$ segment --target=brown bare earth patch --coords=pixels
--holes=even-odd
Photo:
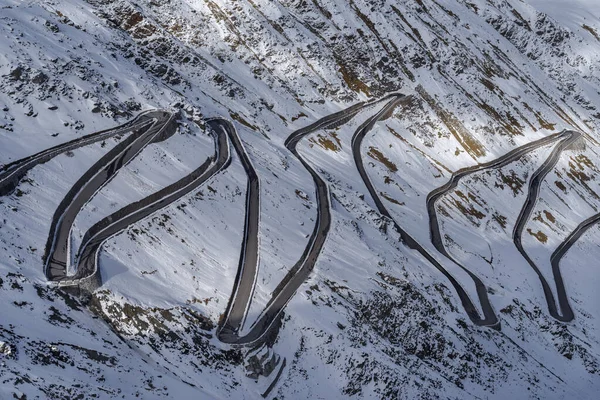
[[[562,191],[566,193],[566,186],[560,181],[555,181],[555,185]]]
[[[555,224],[556,220],[552,213],[546,210],[544,210],[544,214],[547,220]]]
[[[143,39],[151,36],[157,32],[158,28],[145,18],[143,14],[129,6],[123,6],[117,8],[115,11],[116,21],[122,29],[128,32],[136,39]]]
[[[487,88],[491,91],[493,91],[497,88],[495,84],[491,81],[488,79],[481,77],[480,80],[481,83]]]
[[[307,117],[308,116],[304,113],[302,112],[296,116],[293,116],[291,119],[292,123],[293,122],[303,117]]]
[[[258,128],[247,121],[237,113],[230,113],[231,118],[236,121],[245,126],[255,131],[256,131],[260,130]]]
[[[485,156],[485,150],[482,144],[471,135],[468,131],[456,117],[448,111],[443,109],[421,86],[417,86],[416,90],[434,111],[438,117],[443,122],[454,137],[471,157],[476,158]]]
[[[469,204],[468,208],[459,200],[454,198],[452,201],[455,207],[464,215],[468,217],[470,216],[481,220],[485,217],[484,213],[474,208],[473,204]],[[456,195],[466,203],[470,203],[469,198],[463,193],[457,189]]]
[[[136,12],[132,14],[123,22],[122,26],[124,30],[128,30],[140,23],[144,19],[140,12]]]
[[[185,27],[178,22],[173,22],[175,23],[171,23],[167,28],[167,31],[170,33],[175,35],[182,34],[185,28]]]
[[[585,166],[593,170],[594,172],[598,172],[598,170],[593,163],[588,157],[583,154],[581,154],[577,156],[572,159],[580,166],[580,167]]]
[[[484,207],[484,204],[487,204],[483,199],[477,196],[470,192],[469,192],[467,196],[468,196],[469,200],[477,204],[478,206],[483,207]]]
[[[520,193],[522,188],[525,183],[525,181],[518,176],[512,169],[508,175],[501,173],[501,178],[503,183],[510,187],[515,197]]]
[[[338,70],[342,76],[343,79],[349,88],[355,92],[363,92],[366,96],[370,96],[371,89],[364,83],[359,79],[355,72],[348,68],[345,64],[343,60],[336,60],[338,64],[339,69]]]
[[[584,29],[592,34],[596,39],[596,40],[600,41],[600,34],[593,28],[585,24],[583,24],[582,27]]]
[[[314,137],[309,139],[309,143],[310,142],[317,144],[321,147],[327,150],[330,150],[338,153],[341,149],[341,142],[336,133],[333,132],[326,135],[317,134],[317,140],[314,139]]]
[[[530,112],[534,114],[538,121],[539,126],[543,129],[554,131],[555,129],[555,123],[551,123],[544,119],[542,115],[537,111],[532,108],[528,103],[522,101],[522,105]]]
[[[399,201],[395,199],[383,192],[380,192],[380,195],[387,200],[392,203],[401,206],[406,204],[403,202],[399,202]]]
[[[210,301],[214,300],[214,298],[212,297],[207,298],[203,299],[195,298],[197,297],[192,297],[192,299],[188,299],[186,302],[186,304],[199,304],[204,303],[202,304],[208,305]]]
[[[374,147],[371,146],[368,153],[367,154],[372,158],[380,162],[386,166],[390,172],[397,172],[398,170],[397,166],[382,154],[379,150]]]
[[[572,168],[570,172],[566,173],[570,178],[583,184],[583,183],[591,180],[590,176],[583,172],[574,168]]]
[[[568,177],[582,186],[595,198],[600,198],[596,192],[591,189],[587,182],[592,181],[595,177],[595,173],[599,172],[597,168],[589,158],[582,154],[572,157],[569,162],[569,169],[566,173]]]
[[[547,241],[548,237],[542,232],[538,230],[536,233],[532,233],[534,232],[532,230],[528,228],[527,231],[530,235],[534,236],[538,241],[545,244]]]
[[[506,229],[507,223],[507,217],[496,213],[495,212],[492,216],[493,219],[504,229]]]
[[[437,208],[437,212],[441,215],[445,217],[451,218],[451,216],[447,210],[446,209],[446,208],[440,205]]]

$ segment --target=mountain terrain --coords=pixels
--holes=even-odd
[[[600,388],[600,276],[597,263],[600,211],[600,7],[595,0],[294,0],[141,0],[136,2],[120,0],[0,0],[0,398],[289,399],[303,398],[486,399],[595,399]]]

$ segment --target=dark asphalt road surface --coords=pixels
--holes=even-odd
[[[463,268],[473,280],[475,284],[477,292],[484,314],[483,319],[479,314],[479,312],[464,289],[456,279],[426,250],[396,222],[382,202],[367,173],[364,168],[361,152],[361,144],[365,136],[379,119],[384,116],[401,103],[405,103],[411,101],[410,97],[400,95],[395,99],[391,100],[379,113],[364,123],[355,133],[352,139],[352,147],[354,159],[359,173],[369,192],[380,214],[384,216],[393,223],[395,230],[399,233],[401,241],[409,248],[418,252],[448,279],[457,293],[466,312],[469,317],[474,324],[481,326],[491,327],[495,329],[500,329],[500,323],[490,303],[485,286],[478,277],[469,271]]]
[[[492,161],[461,169],[453,173],[449,181],[441,187],[435,189],[428,194],[427,199],[427,209],[429,216],[431,239],[436,249],[449,258],[451,258],[443,245],[437,215],[436,202],[445,195],[456,187],[461,179],[479,171],[487,169],[500,168],[508,164],[513,162],[525,154],[541,147],[549,144],[564,137],[565,132],[550,135],[546,137],[521,146]]]
[[[529,256],[523,247],[522,242],[522,234],[526,224],[530,217],[539,196],[540,186],[546,176],[556,165],[563,151],[567,149],[577,140],[581,137],[581,133],[574,131],[566,131],[564,137],[561,141],[553,150],[550,155],[532,176],[530,180],[528,195],[518,217],[513,233],[513,241],[519,252],[525,259],[538,276],[540,280],[551,316],[560,321],[564,322],[568,322],[574,319],[574,315],[564,291],[558,293],[562,314],[558,310],[553,293],[547,281],[535,263]]]
[[[483,319],[462,287],[442,265],[405,231],[393,219],[377,193],[364,168],[360,152],[362,140],[375,124],[401,103],[410,101],[409,97],[399,94],[390,94],[379,100],[358,104],[323,118],[308,126],[293,132],[285,142],[286,147],[300,162],[314,179],[317,216],[314,228],[302,255],[275,290],[265,308],[244,336],[240,336],[254,291],[259,261],[260,180],[232,123],[224,119],[214,118],[206,121],[215,134],[215,156],[208,159],[198,168],[185,177],[160,191],[125,207],[105,218],[89,229],[75,258],[76,271],[74,276],[67,276],[67,266],[70,262],[69,242],[71,227],[80,209],[125,165],[150,143],[166,139],[174,132],[172,114],[164,111],[147,112],[121,127],[87,136],[8,165],[0,176],[0,190],[10,191],[30,168],[63,152],[119,134],[134,131],[87,171],[67,195],[55,213],[46,258],[46,274],[49,280],[71,283],[96,275],[101,283],[98,265],[98,255],[103,243],[132,224],[165,207],[196,188],[227,167],[231,161],[229,142],[234,146],[248,177],[246,196],[246,212],[239,264],[232,295],[217,334],[222,342],[239,345],[256,344],[265,338],[287,304],[311,273],[323,247],[331,224],[329,187],[313,167],[297,152],[296,145],[308,134],[345,123],[363,109],[384,101],[389,101],[379,112],[361,125],[352,138],[352,151],[357,168],[379,212],[393,223],[403,243],[417,251],[441,272],[453,285],[468,315],[475,324],[499,329],[500,324],[490,304],[485,287],[479,278],[455,261],[447,252],[442,243],[435,208],[435,201],[457,185],[461,178],[479,170],[502,166],[530,151],[563,137],[561,143],[532,179],[528,199],[521,212],[515,231],[515,243],[524,257],[530,261],[520,245],[520,234],[534,207],[540,184],[556,163],[561,151],[579,137],[576,132],[556,134],[513,150],[499,159],[455,172],[448,183],[430,193],[426,198],[433,244],[441,253],[466,271],[475,283],[484,314]],[[583,224],[570,237],[553,256],[553,270],[559,271],[558,266],[560,259],[585,230],[599,219],[592,217],[587,225]],[[563,310],[569,305],[564,295],[564,304],[559,290],[559,301]]]
[[[219,339],[224,342],[239,345],[245,345],[256,344],[265,338],[287,304],[295,294],[297,290],[307,279],[314,267],[325,241],[331,223],[329,194],[327,185],[297,151],[296,147],[300,140],[310,133],[346,122],[363,109],[391,97],[387,96],[382,99],[366,103],[359,103],[341,111],[322,118],[314,123],[291,133],[285,143],[286,148],[297,158],[311,175],[315,184],[315,192],[317,203],[317,217],[314,228],[307,245],[300,259],[288,272],[282,281],[274,291],[271,298],[257,320],[252,325],[248,333],[243,336],[239,336],[236,330],[224,326],[219,333]],[[241,298],[239,290],[242,286],[254,285],[256,270],[256,265],[246,262],[240,262],[240,270],[236,279],[236,285],[238,289],[234,289],[233,303],[228,309],[236,308],[241,312],[243,308],[247,308],[250,298]],[[242,289],[246,296],[252,291],[247,287]],[[236,326],[237,317],[232,326]],[[252,203],[252,197],[248,201]],[[242,248],[242,252],[248,251]],[[243,270],[249,268],[248,272]]]
[[[100,141],[135,130],[142,129],[152,123],[152,112],[142,113],[132,120],[120,126],[88,135],[53,147],[40,152],[8,164],[0,168],[0,196],[8,195],[15,189],[19,182],[26,174],[30,170],[36,166],[46,162],[60,154]]]
[[[46,266],[45,271],[48,280],[55,281],[63,280],[67,275],[67,266],[71,264],[70,238],[72,226],[80,210],[95,194],[99,190],[111,180],[121,168],[129,162],[150,143],[164,140],[167,127],[175,118],[173,114],[165,111],[157,111],[150,114],[154,119],[154,123],[150,127],[134,130],[130,136],[112,149],[89,169],[75,184],[63,200],[54,214],[45,255]]]
[[[486,315],[486,319],[492,320],[491,315],[494,313],[488,298],[486,289],[482,281],[464,266],[448,253],[444,245],[440,230],[439,223],[437,216],[436,203],[439,199],[456,187],[461,179],[474,173],[482,170],[502,167],[516,160],[525,154],[543,146],[564,138],[567,134],[563,132],[550,135],[546,137],[524,145],[509,152],[497,159],[470,167],[463,168],[453,173],[449,181],[445,184],[429,193],[426,201],[429,220],[431,239],[434,246],[441,254],[454,263],[459,266],[471,276],[475,283],[479,298]]]
[[[208,158],[203,164],[186,176],[165,188],[119,210],[95,224],[85,234],[75,262],[77,269],[76,275],[67,278],[71,280],[86,278],[95,274],[99,274],[98,263],[98,255],[102,245],[109,239],[133,224],[168,206],[197,188],[227,167],[231,159],[226,135],[215,130],[215,155]]]
[[[553,275],[557,288],[557,293],[559,304],[559,306],[563,313],[563,317],[571,317],[571,320],[574,319],[574,314],[570,306],[564,283],[560,269],[560,262],[565,255],[582,235],[590,228],[594,225],[600,222],[600,213],[598,213],[580,223],[576,229],[558,246],[551,256],[551,263]]]
[[[215,131],[220,132],[229,138],[243,166],[248,178],[246,192],[246,211],[239,263],[232,294],[223,318],[219,325],[217,332],[219,339],[225,342],[233,342],[238,336],[238,332],[243,326],[249,305],[253,296],[259,261],[259,228],[260,206],[260,182],[258,176],[233,124],[225,119],[215,118],[206,122]]]

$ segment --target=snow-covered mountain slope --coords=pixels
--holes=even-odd
[[[323,221],[321,188],[326,192],[330,222],[312,268],[257,347],[225,344],[222,332],[238,287],[241,247],[246,245],[249,175],[243,159],[231,144],[231,163],[194,190],[104,242],[98,261],[102,284],[88,299],[72,296],[46,280],[44,257],[55,210],[81,176],[108,152],[128,141],[125,133],[59,155],[31,169],[14,190],[0,199],[0,398],[289,398],[494,398],[593,399],[600,388],[600,326],[596,224],[580,236],[560,262],[559,284],[551,258],[573,231],[599,210],[600,6],[593,0],[563,2],[539,0],[302,0],[79,1],[0,0],[0,165],[7,165],[41,151],[130,120],[141,111],[157,108],[179,113],[175,135],[147,146],[84,204],[74,220],[70,245],[76,250],[92,226],[118,210],[164,189],[194,171],[215,153],[215,137],[205,119],[219,116],[232,121],[258,178],[259,204],[256,271],[250,282],[251,294],[238,335],[248,335],[314,244],[313,230]],[[331,125],[318,126],[298,142],[295,155],[285,143],[291,133],[360,102],[383,98],[392,92],[407,95],[401,102],[390,98],[362,107]],[[462,171],[466,173],[428,209],[428,195]],[[565,310],[559,303],[561,283],[574,319],[558,322]],[[562,150],[563,136],[551,136],[566,129],[582,134]],[[430,217],[436,214],[441,241],[432,240]],[[373,123],[355,153],[356,139],[369,121]],[[495,162],[513,150],[518,154],[500,165]],[[539,190],[526,211],[532,184]],[[370,184],[361,177],[356,157],[361,161]],[[487,315],[499,323],[482,323]]]

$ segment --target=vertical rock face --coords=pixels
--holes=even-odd
[[[296,272],[309,249],[322,200],[307,166],[323,180],[331,217],[323,246],[307,276],[257,343],[228,346],[218,339],[235,291],[245,227],[249,176],[235,148],[225,168],[201,186],[107,240],[98,254],[98,274],[81,282],[87,298],[77,297],[45,281],[42,258],[55,209],[87,169],[127,136],[127,132],[60,154],[0,188],[0,398],[261,398],[261,394],[273,398],[594,398],[600,387],[600,317],[597,290],[598,228],[593,219],[600,208],[599,129],[600,113],[600,23],[596,1],[554,2],[538,0],[334,0],[50,1],[5,1],[0,7],[0,173],[33,154],[119,124],[150,108],[184,111],[163,142],[150,144],[98,191],[80,211],[70,233],[73,254],[95,223],[168,187],[216,155],[215,138],[204,118],[221,117],[232,121],[260,183],[256,272],[247,309],[234,335],[246,337]],[[285,139],[325,117],[298,141],[293,155]],[[552,303],[559,313],[568,305],[575,319],[560,323],[550,311]],[[455,179],[431,205],[428,195]],[[368,189],[355,163],[358,156],[371,185]],[[582,134],[562,149],[566,131]],[[390,93],[408,95],[388,109]],[[537,196],[529,196],[535,176],[541,176]],[[432,243],[431,216],[435,216],[438,243]],[[476,324],[492,314],[499,324]],[[365,104],[340,115],[333,114],[361,102]],[[359,131],[365,129],[362,142],[353,153]]]

